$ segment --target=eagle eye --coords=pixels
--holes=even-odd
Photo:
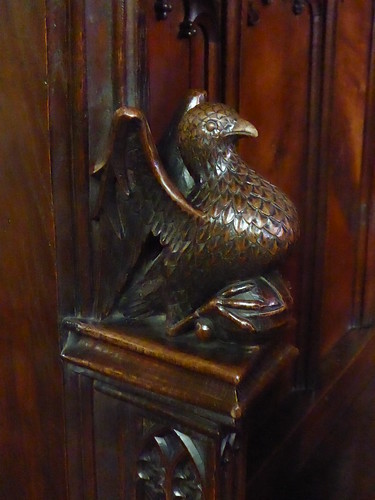
[[[207,121],[206,125],[206,129],[208,132],[212,132],[216,129],[216,125],[215,121],[211,120]]]

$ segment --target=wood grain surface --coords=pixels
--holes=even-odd
[[[297,435],[314,444],[339,411],[343,395],[349,397],[371,375],[373,342],[366,340],[375,321],[375,181],[373,160],[375,152],[375,77],[374,6],[369,1],[232,1],[206,0],[174,1],[164,20],[157,20],[154,1],[52,0],[5,0],[0,7],[0,321],[0,498],[65,499],[62,382],[58,320],[69,315],[91,316],[93,291],[93,236],[91,213],[97,187],[89,172],[103,157],[111,116],[118,106],[128,104],[145,110],[155,137],[160,138],[177,105],[190,86],[207,88],[211,100],[226,100],[259,129],[259,139],[241,144],[241,154],[256,170],[283,189],[297,205],[302,222],[302,237],[283,273],[292,284],[296,322],[290,338],[301,350],[296,386],[314,388],[323,397],[316,403],[309,403],[296,418]],[[67,408],[76,418],[67,423],[68,439],[78,439],[75,423],[84,411],[89,426],[92,422],[91,384],[82,375],[81,385],[67,372]],[[82,463],[69,463],[69,469],[83,469],[90,480],[85,492],[81,483],[74,485],[82,495],[95,495],[94,465],[88,454]],[[357,339],[344,356],[340,348],[352,334]],[[285,445],[290,457],[302,441],[293,439]],[[96,396],[110,409],[112,395]],[[323,398],[329,388],[329,409]],[[334,368],[328,377],[324,370],[327,365]],[[368,348],[365,361],[358,355]],[[188,26],[197,32],[189,37]],[[336,386],[340,374],[348,373]],[[88,429],[84,442],[91,442]],[[300,448],[306,459],[309,450]]]
[[[62,377],[59,359],[59,341],[57,331],[57,316],[55,244],[49,151],[48,114],[48,80],[46,62],[45,17],[45,3],[40,1],[30,3],[17,1],[2,2],[0,20],[0,43],[1,61],[0,84],[0,173],[1,227],[0,270],[0,344],[0,497],[10,499],[65,498],[62,393]]]

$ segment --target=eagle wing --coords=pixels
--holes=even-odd
[[[150,131],[147,121],[142,112],[135,108],[119,108],[114,116],[107,159],[94,170],[101,171],[100,186],[95,214],[94,235],[97,242],[96,248],[94,280],[94,316],[103,318],[111,313],[125,286],[138,260],[150,234],[159,237],[161,245],[169,247],[171,252],[181,252],[189,245],[198,220],[205,220],[202,212],[190,205],[171,179],[161,161]],[[196,100],[196,96],[192,96],[186,103]],[[179,172],[175,168],[174,177]]]

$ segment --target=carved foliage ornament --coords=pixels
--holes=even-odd
[[[183,498],[189,500],[204,500],[203,483],[205,474],[202,456],[194,442],[190,437],[176,430],[172,430],[154,434],[148,439],[137,461],[137,500],[154,499],[166,500],[168,491],[172,492],[173,498]]]
[[[96,167],[96,173],[101,175],[101,183],[95,218],[101,226],[101,240],[97,254],[98,266],[95,309],[97,316],[107,316],[117,311],[128,321],[139,321],[146,317],[163,314],[166,318],[166,331],[170,336],[194,329],[198,336],[205,339],[215,334],[228,340],[258,341],[262,334],[284,323],[291,300],[288,288],[274,268],[283,259],[298,236],[298,219],[294,206],[282,192],[251,169],[235,151],[238,138],[258,136],[255,127],[226,105],[208,103],[204,92],[192,91],[179,109],[167,134],[157,149],[144,115],[138,109],[122,108],[115,113],[107,161]]]

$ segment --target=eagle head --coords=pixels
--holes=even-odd
[[[185,164],[193,178],[197,181],[202,177],[208,165],[215,163],[220,155],[227,156],[233,150],[238,138],[245,136],[257,137],[258,133],[255,127],[250,123],[242,119],[235,110],[224,104],[215,104],[204,102],[196,106],[185,113],[179,125],[179,148]]]

